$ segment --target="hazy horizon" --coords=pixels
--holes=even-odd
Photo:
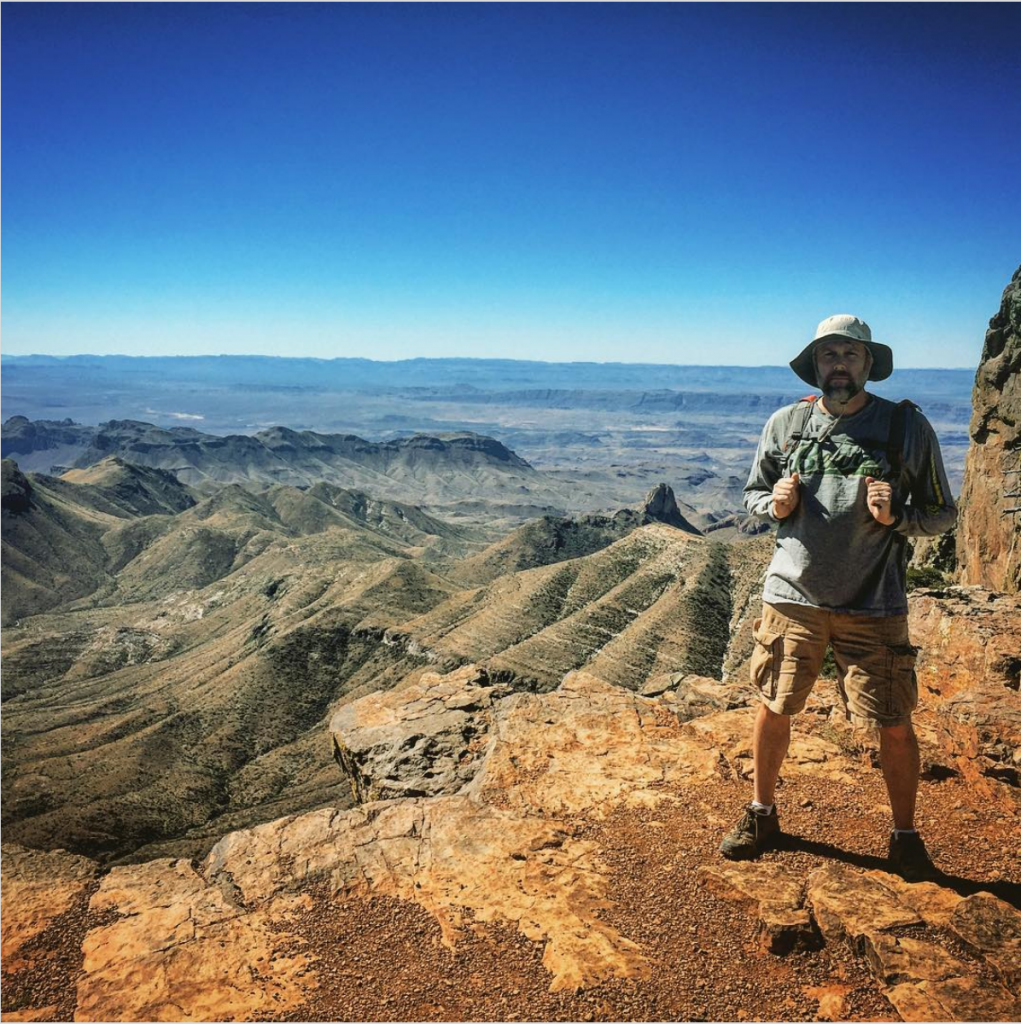
[[[78,359],[239,359],[277,359],[287,361],[333,362],[350,361],[393,364],[414,361],[501,362],[551,365],[655,367],[711,369],[759,369],[782,370],[789,369],[788,362],[766,363],[691,363],[639,360],[574,360],[519,358],[504,356],[425,356],[412,355],[389,358],[375,358],[359,356],[317,356],[247,353],[207,353],[203,354],[171,353],[148,354],[77,352],[62,354],[32,352],[28,353],[0,353],[0,359],[27,360],[35,359],[64,361]],[[975,373],[977,358],[972,364],[959,366],[896,366],[895,372],[908,370],[962,372]]]

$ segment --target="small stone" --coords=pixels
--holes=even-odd
[[[788,904],[778,902],[764,901],[759,904],[759,918],[757,926],[757,936],[760,947],[765,951],[778,955],[784,955],[796,949],[801,950],[818,949],[822,944],[821,939],[814,926],[808,911],[802,908],[793,908]]]

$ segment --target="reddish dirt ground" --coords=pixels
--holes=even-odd
[[[843,1020],[898,1020],[862,958],[845,944],[779,957],[761,952],[754,938],[754,918],[746,906],[726,901],[697,885],[696,872],[702,864],[718,862],[717,843],[747,797],[747,784],[719,782],[677,793],[678,800],[651,811],[619,811],[605,821],[586,826],[581,834],[599,844],[612,871],[612,908],[604,912],[607,922],[643,947],[653,966],[649,979],[608,982],[577,994],[549,992],[550,977],[541,964],[543,947],[508,928],[478,924],[452,951],[442,946],[437,923],[418,906],[391,899],[332,901],[323,889],[313,890],[317,908],[294,927],[318,958],[320,986],[288,1020],[822,1020],[818,996],[833,990],[843,997]],[[779,802],[784,830],[790,837],[785,848],[764,855],[799,876],[834,859],[864,868],[884,868],[889,825],[879,771],[856,788],[802,776],[781,786]],[[1018,823],[990,806],[959,810],[968,795],[956,779],[922,782],[920,824],[937,864],[948,876],[941,881],[965,895],[986,888],[1015,905],[1021,904],[1021,875],[1015,854]],[[983,974],[985,969],[947,935],[935,931],[928,935]]]

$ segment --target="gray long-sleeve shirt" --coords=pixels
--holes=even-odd
[[[764,600],[770,603],[791,602],[830,610],[878,616],[906,614],[906,537],[944,533],[954,524],[956,512],[933,427],[917,409],[908,409],[900,472],[897,480],[885,449],[895,403],[871,394],[869,404],[852,416],[834,417],[814,403],[801,443],[794,447],[784,475],[800,474],[800,503],[791,515],[779,522],[774,554],[765,581]],[[778,409],[766,423],[745,489],[745,506],[749,513],[774,519],[770,510],[773,485],[781,478],[784,445],[800,402]],[[868,511],[866,477],[870,476],[893,484],[893,513],[903,516],[894,527],[881,526]]]

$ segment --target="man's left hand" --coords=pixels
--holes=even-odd
[[[893,497],[892,488],[889,483],[870,477],[866,477],[867,495],[866,500],[868,509],[875,520],[885,526],[890,526],[897,520],[892,510],[892,501]]]

